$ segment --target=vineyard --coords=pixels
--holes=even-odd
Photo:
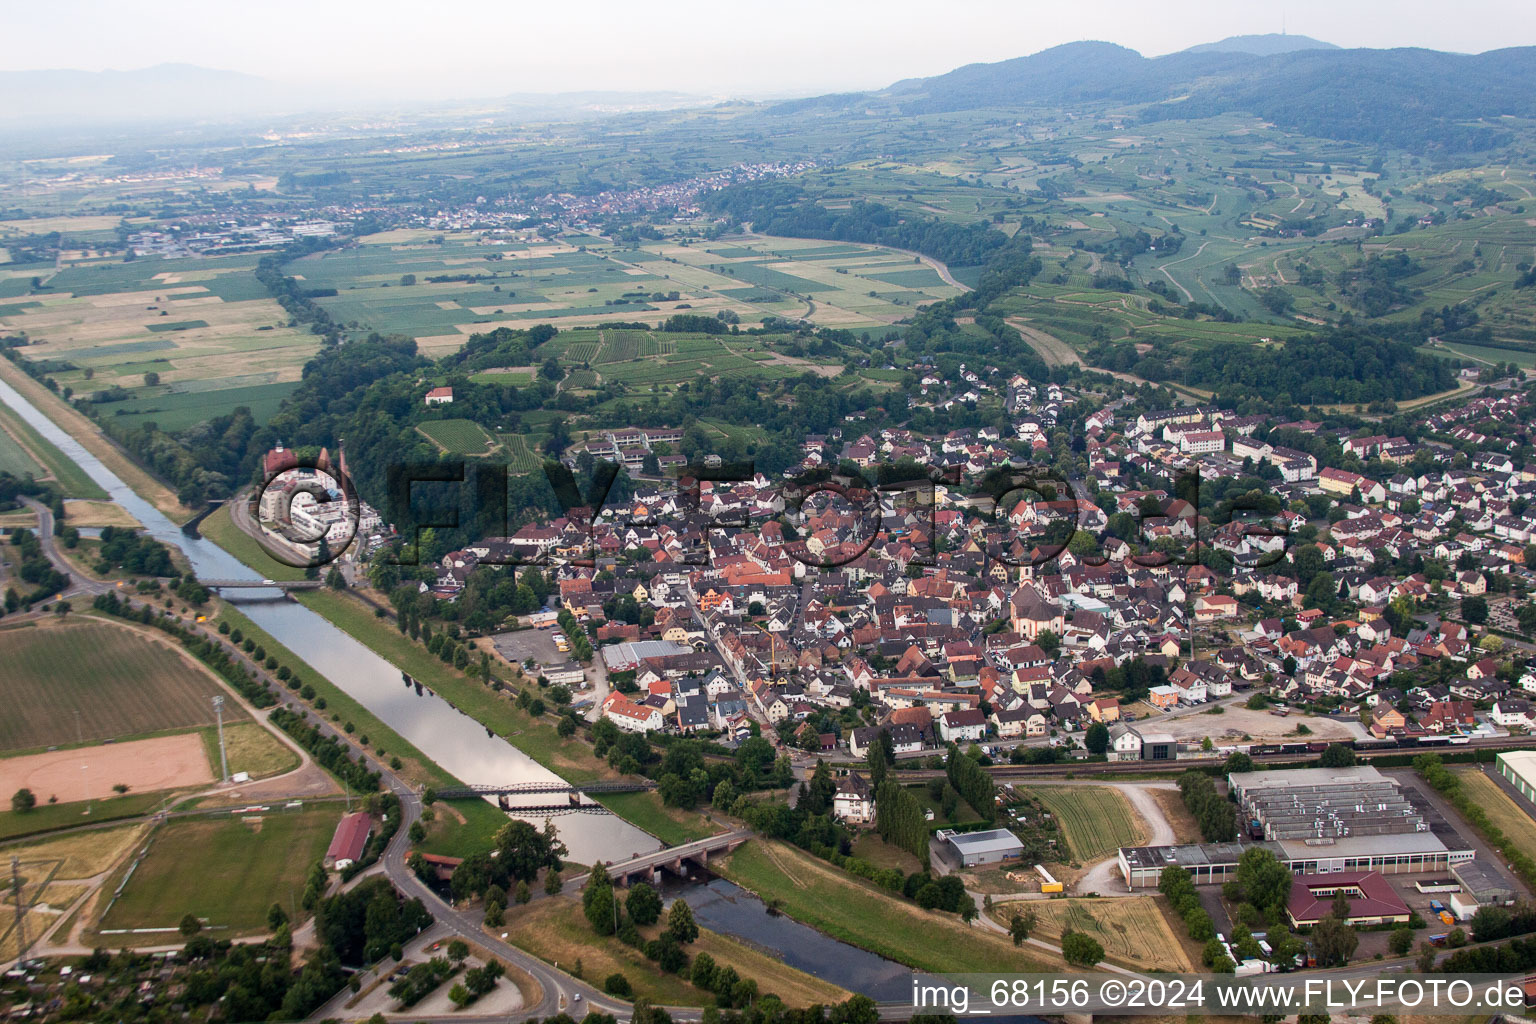
[[[488,454],[492,449],[492,442],[482,429],[472,421],[465,419],[430,420],[417,426],[423,434],[450,454],[470,456],[480,456]]]
[[[509,472],[516,474],[523,474],[539,471],[543,464],[542,458],[529,448],[528,439],[521,435],[506,434],[501,436]]]
[[[1040,801],[1055,818],[1063,831],[1072,854],[1079,862],[1086,863],[1111,855],[1120,847],[1136,845],[1144,841],[1145,833],[1141,821],[1120,793],[1109,787],[1086,785],[1082,786],[1042,786],[1028,791],[1029,795]]]

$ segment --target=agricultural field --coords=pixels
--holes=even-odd
[[[0,751],[17,751],[135,736],[213,724],[210,697],[227,693],[211,674],[187,656],[132,629],[106,622],[76,619],[0,630],[0,664],[6,665],[0,692],[12,710],[0,719]],[[246,717],[237,703],[231,699],[225,706],[226,722]]]
[[[267,911],[275,901],[297,922],[305,916],[299,902],[309,868],[323,856],[341,813],[338,807],[319,807],[239,818],[223,815],[172,821],[161,826],[149,839],[148,853],[139,860],[120,895],[105,912],[93,931],[110,944],[145,944],[180,941],[175,929],[186,913],[197,915],[216,939],[267,933]],[[158,929],[153,932],[125,935],[121,929]],[[198,885],[187,885],[187,871],[195,871]]]
[[[176,430],[245,404],[264,420],[298,381],[302,366],[318,350],[318,337],[287,325],[289,318],[254,277],[255,255],[178,259],[66,259],[60,269],[39,275],[40,287],[17,275],[0,282],[0,331],[28,335],[27,359],[47,364],[53,379],[79,396],[121,387],[131,392],[105,412],[139,422],[149,419]],[[158,384],[146,384],[146,373],[158,374]]]
[[[734,312],[746,324],[760,323],[766,316],[805,318],[822,325],[874,330],[911,314],[913,307],[960,292],[914,256],[876,247],[754,236],[729,242],[691,243],[665,240],[634,246],[614,244],[598,237],[544,240],[525,232],[502,234],[451,232],[435,235],[389,232],[364,238],[361,245],[305,257],[289,267],[311,289],[337,292],[317,299],[337,321],[413,336],[426,354],[435,356],[457,349],[469,334],[505,327],[522,328],[545,321],[563,329],[619,321],[656,324],[676,313]],[[642,332],[629,338],[623,334],[605,339],[573,339],[558,350],[562,361],[572,365],[623,362],[669,351]]]
[[[1120,793],[1109,787],[1089,785],[1043,786],[1025,790],[1029,795],[1041,801],[1057,821],[1064,833],[1072,856],[1084,864],[1111,855],[1120,847],[1137,845],[1145,839],[1145,825]]]
[[[1194,970],[1179,940],[1170,927],[1155,898],[1149,895],[1110,899],[1063,899],[1033,900],[1023,903],[997,903],[990,912],[994,920],[1006,927],[1015,913],[1031,910],[1037,914],[1037,925],[1031,936],[1055,944],[1067,930],[1087,933],[1102,945],[1110,962],[1142,969],[1182,972]]]
[[[449,454],[472,456],[487,455],[492,449],[493,443],[482,428],[468,419],[445,419],[428,421],[419,425],[418,430]]]

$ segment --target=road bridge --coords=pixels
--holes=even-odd
[[[686,873],[685,864],[690,861],[699,867],[707,867],[709,855],[730,852],[753,837],[751,830],[740,829],[638,856],[625,861],[605,864],[605,868],[617,886],[625,886],[632,880],[647,880],[663,869],[680,876]],[[566,882],[567,889],[579,889],[584,883],[587,876],[581,875]]]

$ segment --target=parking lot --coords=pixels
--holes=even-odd
[[[570,660],[569,655],[558,652],[553,639],[555,633],[559,632],[558,627],[546,629],[532,629],[495,634],[491,639],[497,653],[510,662],[521,664],[532,658],[537,664],[546,666],[562,664]]]

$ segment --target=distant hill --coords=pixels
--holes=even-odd
[[[1231,52],[1265,56],[1311,49],[1340,49],[1336,45],[1303,35],[1290,35],[1282,33],[1271,33],[1232,36],[1216,42],[1201,44],[1187,48],[1184,53],[1221,52]]]
[[[1232,40],[1151,59],[1125,47],[1103,42],[1075,42],[998,63],[968,65],[933,78],[904,80],[881,92],[806,99],[774,108],[778,112],[887,107],[909,115],[974,109],[1109,103],[1141,107],[1143,120],[1198,118],[1242,111],[1303,134],[1413,149],[1461,151],[1491,148],[1508,140],[1508,133],[1491,121],[1505,115],[1536,117],[1536,47],[1512,48],[1468,56],[1421,49],[1342,49],[1325,44],[1266,55],[1222,48]],[[1258,36],[1242,40],[1306,38]]]
[[[304,111],[357,108],[386,104],[388,100],[371,100],[357,91],[302,89],[252,75],[185,64],[165,64],[136,70],[93,72],[68,69],[0,72],[0,124],[11,128],[61,125],[93,125],[214,119]],[[524,117],[569,117],[702,106],[719,99],[673,92],[589,91],[545,94],[515,93],[499,98],[509,115]]]

